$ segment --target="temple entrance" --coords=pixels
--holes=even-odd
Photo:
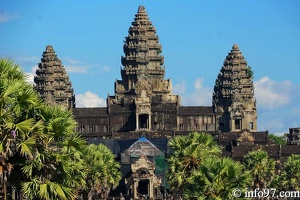
[[[143,180],[139,180],[138,189],[139,196],[140,195],[146,195],[148,196],[149,180],[147,179]]]
[[[142,114],[140,115],[139,116],[139,129],[148,129],[148,114]]]
[[[155,173],[155,164],[149,160],[148,159],[145,155],[141,155],[139,159],[132,162],[131,167],[132,174],[126,181],[125,179],[126,187],[133,191],[133,195],[130,195],[131,198],[136,199],[142,199],[146,200],[153,199],[157,199],[158,197],[162,197],[160,191],[155,190],[155,188],[159,188],[161,186],[162,180],[161,178],[156,176]],[[147,151],[153,152],[154,149],[151,150],[144,147],[148,146],[144,143],[142,147],[141,145],[140,147],[141,143],[138,143],[139,149],[147,149]],[[144,142],[145,142],[146,138],[139,142]],[[132,146],[128,149],[132,148],[136,148],[136,146]]]

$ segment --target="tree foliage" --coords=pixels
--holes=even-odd
[[[197,170],[192,171],[191,176],[187,178],[187,184],[185,187],[184,196],[188,199],[235,199],[232,195],[232,191],[237,188],[241,188],[242,189],[247,188],[252,181],[250,171],[245,171],[244,167],[241,163],[234,161],[230,158],[210,158],[205,161]]]
[[[96,145],[92,144],[86,147],[85,152],[86,157],[84,159],[87,164],[86,168],[87,172],[87,178],[86,180],[87,184],[85,190],[88,195],[87,199],[91,200],[92,199],[97,196],[103,199],[107,197],[110,190],[118,185],[120,180],[122,176],[119,170],[121,165],[114,160],[114,156],[108,148],[102,144]]]
[[[169,167],[167,176],[168,178],[168,182],[172,189],[180,188],[180,192],[184,193],[185,199],[232,199],[231,193],[234,188],[248,186],[252,180],[250,174],[250,172],[245,170],[242,164],[236,162],[229,158],[221,158],[221,149],[216,143],[211,135],[203,133],[194,132],[189,134],[188,136],[176,136],[170,140],[169,145],[173,152],[168,160]]]
[[[285,133],[283,136],[278,136],[273,134],[269,134],[269,138],[271,141],[272,142],[275,144],[281,145],[285,145],[287,144],[287,140],[286,135]]]
[[[186,136],[177,136],[173,138],[169,141],[169,146],[173,151],[172,155],[168,158],[169,167],[167,175],[167,179],[172,189],[179,189],[183,187],[186,182],[187,178],[190,176],[192,171],[199,168],[203,163],[208,158],[221,155],[221,150],[214,140],[212,136],[208,134],[202,133],[193,132]]]
[[[84,164],[82,152],[85,141],[80,137],[74,133],[75,121],[71,112],[70,111],[58,106],[54,106],[44,105],[40,111],[40,117],[43,123],[42,133],[40,136],[40,141],[34,158],[34,162],[27,161],[25,166],[21,169],[23,173],[28,179],[22,183],[22,191],[25,197],[32,199],[36,198],[45,199],[72,199],[76,197],[78,191],[85,183],[86,173],[84,169]]]
[[[289,156],[285,162],[282,170],[276,177],[273,182],[273,187],[275,187],[282,190],[289,191],[300,191],[300,155],[298,154],[294,154],[290,156]]]
[[[253,183],[251,187],[254,189],[258,188],[263,189],[267,189],[270,185],[275,175],[275,161],[271,158],[269,158],[268,153],[262,150],[258,150],[256,151],[252,151],[245,155],[242,162],[247,170],[250,170],[253,177]]]
[[[252,66],[248,66],[247,71],[247,75],[248,73],[249,77],[254,78],[254,73],[251,67]]]
[[[92,174],[95,180],[101,180],[101,184],[106,185],[105,189],[115,185],[120,175],[118,171],[119,165],[114,161],[114,157],[108,149],[100,147],[94,151],[86,151],[87,147],[86,143],[81,136],[74,132],[76,124],[74,117],[71,111],[59,106],[52,106],[48,105],[41,100],[32,86],[26,83],[26,74],[20,70],[19,66],[9,59],[0,59],[0,68],[1,72],[0,77],[0,183],[2,187],[3,199],[7,200],[7,185],[15,187],[20,193],[20,198],[49,200],[56,199],[68,200],[76,198],[80,189],[87,187],[87,177]],[[97,168],[100,164],[90,158],[96,153],[101,164],[102,168]]]
[[[38,136],[41,132],[40,126],[41,124],[36,118],[36,112],[41,105],[41,102],[33,88],[25,82],[26,74],[20,70],[19,66],[9,59],[0,59],[0,123],[0,180],[3,186],[3,191],[2,191],[4,199],[7,199],[6,191],[6,187],[9,181],[11,185],[17,187],[20,182],[20,176],[11,176],[18,174],[21,164],[28,160],[33,160],[36,148],[37,140]]]

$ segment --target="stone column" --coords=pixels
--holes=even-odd
[[[148,187],[149,194],[149,198],[153,198],[153,178],[152,176],[149,180],[149,189]]]
[[[151,113],[148,113],[148,130],[151,130]]]
[[[134,198],[133,196],[134,199],[138,198],[137,192],[138,188],[138,180],[136,179],[134,179],[133,187],[134,193]]]
[[[233,120],[231,117],[230,122],[229,127],[230,125],[229,130],[231,131],[235,130],[234,118]]]
[[[140,130],[139,129],[139,116],[137,112],[136,114],[136,131]]]

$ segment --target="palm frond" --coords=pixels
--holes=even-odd
[[[31,119],[27,119],[16,124],[15,125],[16,130],[21,133],[24,134],[26,134],[31,131],[35,124],[35,119],[33,118],[29,118]]]
[[[36,142],[36,140],[35,136],[33,136],[24,141],[20,142],[19,146],[18,146],[20,149],[20,154],[23,156],[29,157],[33,157],[33,153]]]

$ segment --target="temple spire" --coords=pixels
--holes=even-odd
[[[122,56],[121,60],[123,67],[121,71],[122,79],[126,82],[125,87],[125,91],[130,91],[134,89],[136,82],[144,77],[154,77],[160,81],[163,81],[165,72],[163,65],[165,57],[161,56],[162,48],[159,43],[159,39],[156,34],[156,30],[152,23],[149,19],[144,6],[139,6],[138,11],[128,31],[128,35],[125,39],[123,48],[125,56]]]
[[[38,69],[36,71],[36,75],[34,78],[35,88],[43,99],[48,103],[53,105],[56,104],[60,104],[69,109],[75,107],[75,96],[68,76],[63,66],[61,60],[57,56],[52,46],[48,45],[42,56],[41,61],[38,65]]]
[[[218,76],[216,80],[214,89],[213,100],[214,111],[217,115],[219,122],[219,131],[236,131],[244,129],[248,129],[251,131],[256,131],[257,124],[256,121],[257,117],[256,108],[256,102],[254,96],[253,73],[250,66],[248,66],[246,61],[239,48],[237,44],[234,44],[231,50],[228,54],[225,60]]]
[[[159,115],[152,112],[152,105],[164,103],[172,106],[175,113],[180,104],[180,98],[176,95],[172,95],[172,83],[170,79],[164,80],[165,70],[163,65],[164,61],[164,57],[161,55],[162,49],[161,45],[159,43],[159,39],[156,34],[156,30],[149,19],[144,6],[139,6],[138,10],[130,27],[129,26],[128,34],[124,41],[123,50],[125,55],[120,58],[123,66],[121,69],[121,74],[122,80],[115,80],[115,96],[108,96],[107,101],[109,113],[113,112],[113,107],[119,106],[125,108],[129,108],[131,112],[130,118],[131,117],[135,123],[128,125],[127,129],[137,131],[144,130],[148,131],[152,130],[153,123],[157,124],[158,117],[154,118],[154,116]],[[152,123],[152,119],[157,121]],[[154,112],[157,112],[156,107]]]

